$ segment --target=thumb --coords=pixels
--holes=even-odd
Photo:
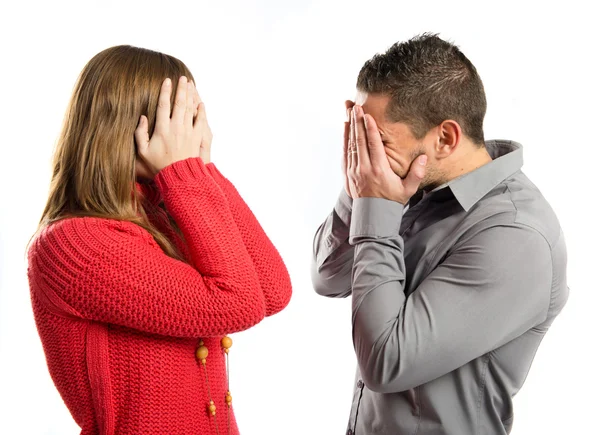
[[[135,141],[138,149],[138,153],[143,153],[148,148],[150,137],[149,139],[148,124],[148,120],[146,116],[142,115],[140,118],[139,122],[134,134]]]
[[[409,172],[403,181],[403,185],[406,192],[412,196],[418,189],[422,179],[424,178],[426,170],[427,156],[424,154],[422,154],[413,161],[410,168]]]

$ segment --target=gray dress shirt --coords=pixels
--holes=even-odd
[[[512,141],[495,140],[485,142],[493,161],[425,195],[414,195],[405,214],[403,204],[379,198],[360,198],[353,201],[343,190],[333,211],[319,228],[315,236],[312,273],[314,288],[321,295],[332,297],[352,296],[352,336],[358,364],[356,384],[347,431],[351,435],[434,435],[506,434],[510,432],[513,420],[512,398],[522,386],[542,338],[567,301],[569,291],[566,281],[566,251],[564,237],[556,216],[538,189],[522,172],[522,146]]]

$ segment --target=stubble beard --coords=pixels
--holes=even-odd
[[[428,192],[445,183],[446,182],[446,178],[442,172],[438,168],[431,166],[428,161],[426,167],[426,171],[425,176],[421,182],[418,190],[421,191]],[[412,169],[412,164],[416,164],[414,162],[417,157],[425,153],[426,149],[424,143],[422,143],[416,147],[411,154],[410,159]],[[408,170],[406,173],[403,178],[408,174]]]

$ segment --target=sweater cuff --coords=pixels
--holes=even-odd
[[[209,163],[205,165],[205,167],[208,173],[215,181],[219,180],[223,180],[228,181],[228,179],[221,173],[213,162],[209,162]],[[222,183],[218,183],[219,185]]]
[[[339,196],[334,209],[336,213],[342,221],[347,227],[350,227],[352,212],[353,203],[353,199],[346,193],[345,189],[342,189]]]
[[[398,236],[402,219],[404,206],[400,203],[382,198],[364,197],[366,198],[358,198],[353,201],[350,231],[350,245],[364,237],[377,238],[381,238]]]
[[[191,182],[197,182],[202,180],[206,177],[210,175],[206,167],[201,158],[197,157],[178,161],[164,168],[155,176],[154,180],[159,190],[163,192],[168,188],[179,184]]]

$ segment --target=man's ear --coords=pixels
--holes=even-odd
[[[443,158],[452,154],[462,139],[462,130],[458,122],[451,120],[446,120],[441,123],[438,126],[435,130],[436,137],[435,150],[438,156]]]

